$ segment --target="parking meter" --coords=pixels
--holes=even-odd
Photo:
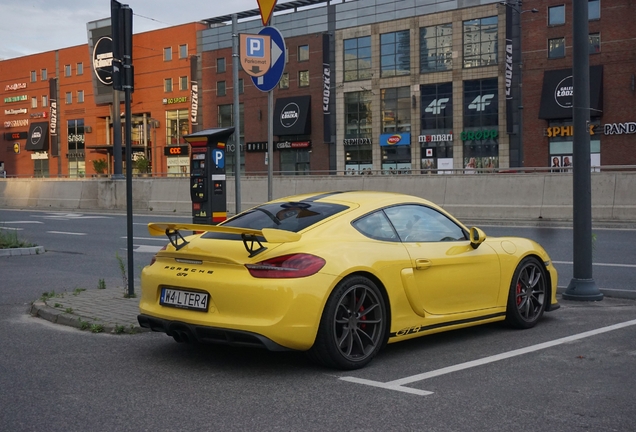
[[[215,128],[200,131],[183,137],[191,146],[190,159],[190,193],[192,204],[193,224],[216,224],[227,219],[225,152],[225,146],[229,138],[234,132],[234,127],[228,128]]]

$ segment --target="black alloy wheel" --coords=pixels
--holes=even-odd
[[[378,352],[386,341],[386,324],[387,314],[384,298],[375,283],[365,277],[356,276],[343,280],[334,290],[327,302],[321,321],[315,343],[309,352],[309,356],[314,360],[326,366],[340,369],[349,370],[361,368],[368,364]]]
[[[518,266],[513,276],[508,299],[506,321],[511,325],[518,328],[530,328],[534,326],[542,316],[546,306],[547,296],[547,278],[542,264],[535,257],[526,257]]]

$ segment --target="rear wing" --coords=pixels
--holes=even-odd
[[[302,236],[301,234],[289,231],[270,228],[264,228],[260,230],[247,228],[219,226],[202,224],[166,223],[148,223],[148,232],[153,236],[166,235],[172,245],[177,251],[189,243],[179,231],[186,230],[198,232],[210,232],[239,235],[242,239],[244,245],[250,257],[254,256],[267,249],[261,242],[259,238],[263,238],[267,243],[281,243],[296,242],[300,240]]]

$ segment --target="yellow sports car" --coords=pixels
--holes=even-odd
[[[402,194],[364,191],[296,195],[272,201],[243,212],[217,226],[174,223],[150,223],[149,230],[152,235],[167,235],[170,242],[141,273],[140,326],[171,335],[177,342],[206,342],[265,347],[270,350],[305,350],[313,360],[330,367],[345,369],[361,368],[370,362],[384,345],[433,333],[502,320],[517,328],[529,328],[535,325],[544,312],[559,308],[556,298],[557,272],[545,250],[533,240],[511,237],[489,238],[478,228],[467,228],[441,208],[426,200]],[[195,231],[199,234],[184,236],[181,231]]]

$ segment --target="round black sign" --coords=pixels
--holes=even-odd
[[[556,103],[563,108],[571,108],[573,104],[573,77],[569,76],[560,81],[556,86],[554,95]]]
[[[30,137],[30,141],[33,148],[37,148],[38,147],[40,142],[44,135],[44,132],[42,126],[38,125],[33,128],[33,129],[32,133]]]
[[[293,126],[298,120],[300,116],[300,111],[299,106],[295,103],[291,102],[284,107],[281,113],[280,119],[282,126],[288,128]]]
[[[110,36],[104,36],[97,41],[93,49],[93,68],[96,75],[100,82],[105,85],[112,85],[112,62],[113,58],[112,39]]]

